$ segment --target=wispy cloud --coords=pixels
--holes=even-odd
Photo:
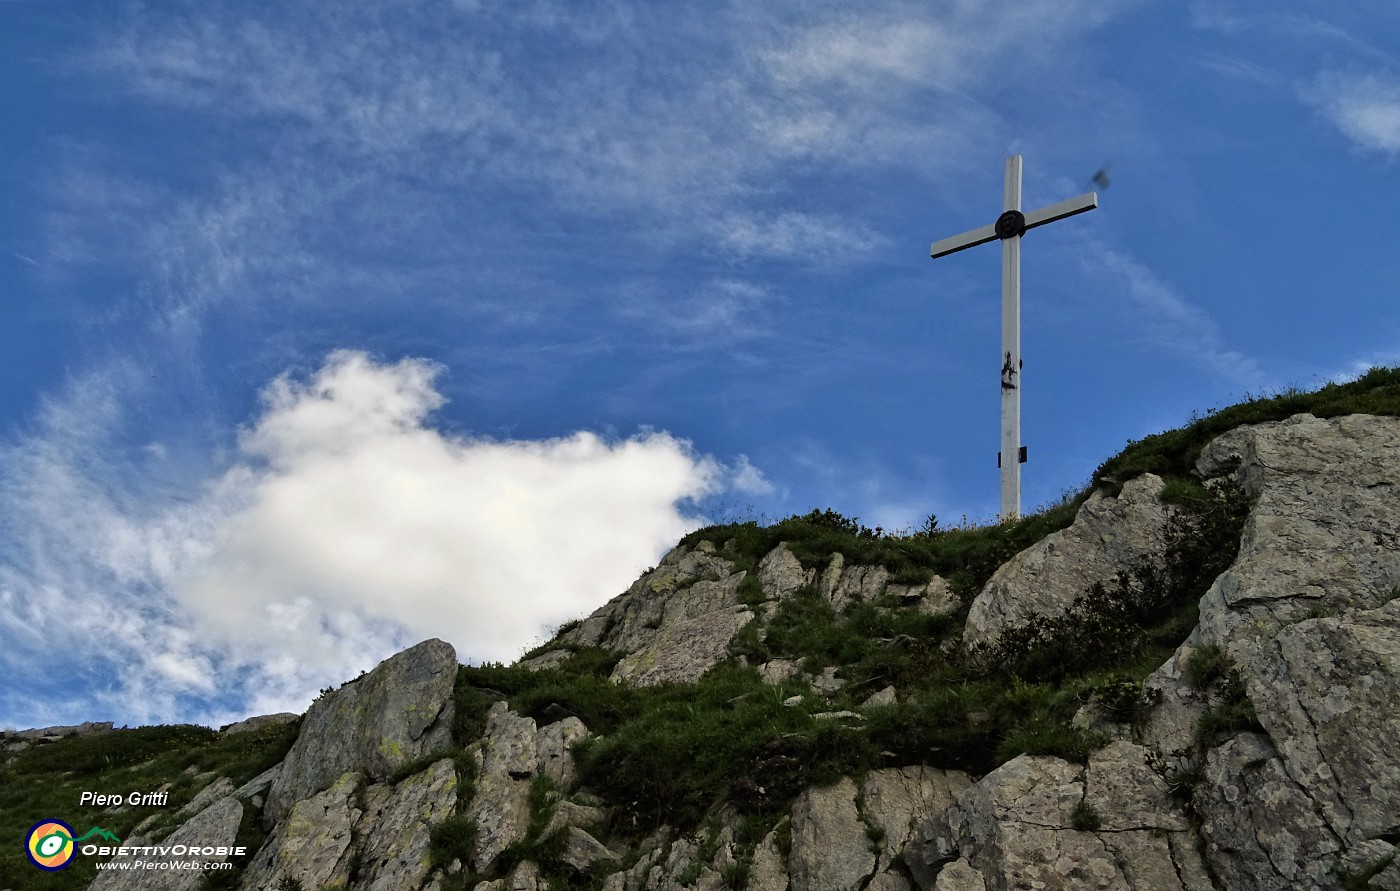
[[[770,217],[753,214],[733,214],[725,218],[720,224],[720,243],[741,257],[764,256],[818,260],[825,257],[859,255],[884,242],[881,237],[861,227],[852,227],[835,217],[789,212]]]
[[[1355,29],[1344,24],[1352,11],[1345,6],[1324,7],[1307,3],[1307,12],[1297,12],[1284,8],[1267,8],[1256,5],[1232,7],[1212,0],[1212,2],[1193,2],[1190,7],[1190,22],[1195,29],[1234,38],[1249,35],[1264,35],[1276,42],[1281,39],[1315,50],[1321,45],[1340,47],[1378,59],[1388,58],[1389,54],[1379,46],[1369,42]]]
[[[174,21],[133,17],[93,50],[89,63],[152,102],[245,121],[282,135],[278,151],[336,151],[343,162],[421,168],[425,160],[435,161],[445,180],[474,188],[491,181],[539,184],[576,213],[644,212],[650,234],[672,230],[678,239],[719,232],[718,245],[746,253],[769,248],[778,257],[792,256],[783,237],[729,239],[717,221],[754,214],[748,198],[793,159],[856,170],[882,164],[913,165],[928,174],[955,162],[970,130],[984,129],[994,118],[960,90],[974,74],[1008,55],[1030,69],[1053,54],[1053,46],[1094,27],[1127,4],[1111,2],[1037,2],[999,9],[961,1],[936,13],[917,4],[891,2],[854,16],[838,5],[809,5],[796,9],[706,8],[568,10],[546,3],[526,4],[505,14],[472,8],[461,18],[370,3],[329,16],[307,8],[261,17],[204,10]],[[772,211],[770,228],[811,211]],[[424,42],[423,32],[452,28],[452,40]],[[846,219],[837,228],[860,231],[860,219]],[[860,239],[839,244],[859,253]],[[652,73],[639,80],[638,65]]]
[[[1299,90],[1301,98],[1315,109],[1322,118],[1335,127],[1360,150],[1394,156],[1400,153],[1400,77],[1378,72],[1324,71]]]
[[[1242,59],[1215,54],[1207,54],[1193,58],[1194,64],[1229,80],[1260,87],[1279,92],[1285,92],[1289,87],[1288,79],[1279,72],[1268,67]]]
[[[1200,368],[1237,385],[1257,385],[1262,378],[1261,368],[1254,359],[1229,347],[1219,323],[1202,308],[1182,295],[1153,271],[1120,250],[1092,240],[1085,240],[1085,257],[1080,262],[1085,272],[1108,283],[1105,288],[1119,299],[1125,298],[1133,305],[1131,336],[1178,353]]]
[[[653,283],[635,287],[619,304],[618,314],[622,319],[638,323],[656,332],[673,336],[694,349],[733,348],[742,342],[771,336],[771,307],[783,299],[768,288],[737,277],[723,277],[706,281],[691,289],[676,289]]]
[[[1319,375],[1319,383],[1346,383],[1358,379],[1373,368],[1391,368],[1400,367],[1400,350],[1379,350],[1364,354],[1352,360],[1340,369]]]

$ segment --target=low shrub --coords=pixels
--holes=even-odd
[[[1204,691],[1218,680],[1223,679],[1234,667],[1233,659],[1217,644],[1207,644],[1197,648],[1188,656],[1184,667],[1187,679],[1196,690]]]
[[[1072,813],[1072,825],[1074,829],[1081,831],[1098,831],[1102,825],[1101,817],[1097,810],[1086,800],[1081,800],[1076,805]]]

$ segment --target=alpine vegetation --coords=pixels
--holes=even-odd
[[[0,816],[15,835],[50,812],[120,840],[91,845],[48,832],[45,845],[76,850],[69,867],[46,873],[15,845],[0,852],[0,873],[7,888],[154,888],[672,891],[893,891],[1116,888],[1144,891],[1400,889],[1400,371],[1376,370],[1354,383],[1254,400],[1132,444],[1097,470],[1088,489],[1063,503],[998,525],[943,527],[932,517],[920,531],[893,535],[827,509],[768,524],[738,522],[693,531],[627,589],[513,664],[460,665],[450,644],[428,639],[323,695],[302,715],[270,716],[226,728],[89,726],[9,733],[0,743]],[[111,803],[97,795],[135,791],[165,795]]]

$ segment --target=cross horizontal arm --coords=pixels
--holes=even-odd
[[[937,258],[998,239],[994,225],[987,225],[958,235],[935,242],[931,246],[931,258]]]
[[[1097,196],[1095,192],[1083,194],[1030,212],[1025,213],[1025,229],[1029,229],[1097,208]]]

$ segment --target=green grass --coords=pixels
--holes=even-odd
[[[1223,673],[1213,682],[1218,694],[1217,700],[1197,721],[1196,744],[1202,752],[1224,739],[1241,732],[1262,730],[1254,707],[1248,696],[1244,679],[1232,661],[1226,657]]]
[[[1217,644],[1207,644],[1197,648],[1188,656],[1184,667],[1187,679],[1196,690],[1205,691],[1218,680],[1223,679],[1234,666],[1233,659]]]
[[[60,740],[48,745],[31,746],[0,766],[0,833],[11,841],[0,846],[0,883],[11,890],[86,888],[97,872],[92,858],[76,857],[72,866],[55,873],[43,873],[28,863],[20,843],[31,825],[44,818],[63,819],[80,834],[97,825],[126,840],[136,825],[149,816],[174,813],[215,776],[229,776],[238,786],[282,760],[295,738],[300,724],[292,723],[223,737],[208,728],[185,725],[134,728]],[[83,791],[123,794],[154,791],[170,783],[168,805],[160,808],[133,808],[116,811],[77,804]],[[252,839],[258,830],[250,826],[244,837]]]
[[[1120,453],[1102,464],[1092,477],[1096,483],[1111,479],[1121,482],[1149,471],[1165,477],[1188,477],[1203,447],[1217,436],[1241,425],[1281,420],[1305,411],[1323,419],[1349,414],[1400,415],[1400,368],[1374,368],[1357,380],[1346,384],[1330,384],[1311,392],[1291,389],[1275,395],[1250,398],[1239,404],[1195,418],[1182,427],[1133,441]]]

